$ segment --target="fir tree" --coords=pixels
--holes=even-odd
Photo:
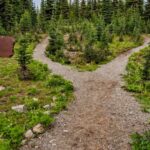
[[[150,80],[150,47],[144,57],[145,60],[143,72],[143,79],[146,80]]]
[[[77,18],[79,18],[79,13],[80,15],[79,10],[79,0],[74,0],[73,4],[74,8],[74,16]]]
[[[82,0],[81,3],[80,16],[83,18],[87,17],[86,16],[86,4],[85,0]]]
[[[64,19],[68,19],[69,17],[69,7],[68,0],[63,0],[61,4],[61,13]]]
[[[31,30],[32,25],[31,16],[29,12],[29,11],[26,10],[22,16],[20,22],[20,28],[22,32],[27,32]]]
[[[46,20],[51,20],[53,18],[54,10],[54,0],[46,0],[45,11],[45,16]]]
[[[106,24],[107,24],[111,23],[112,11],[112,5],[111,0],[103,0],[102,3],[102,14],[104,18]]]
[[[145,9],[144,16],[145,20],[150,20],[150,0],[147,0],[145,7]]]
[[[117,13],[119,8],[119,4],[118,0],[113,0],[112,4],[113,12],[116,13]]]
[[[26,37],[22,37],[19,41],[19,45],[20,45],[18,49],[17,50],[17,59],[18,63],[20,66],[19,74],[19,78],[23,80],[26,80],[30,78],[29,76],[29,72],[28,65],[31,61],[32,57],[30,53],[27,51],[28,47],[28,39]]]

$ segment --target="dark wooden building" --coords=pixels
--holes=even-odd
[[[0,57],[9,57],[13,56],[14,52],[13,50],[14,50],[15,39],[13,37],[7,36],[0,36]]]

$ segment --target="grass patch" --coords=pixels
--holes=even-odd
[[[137,99],[140,103],[142,107],[143,111],[148,112],[150,112],[150,81],[148,80],[143,80],[143,72],[145,59],[144,58],[145,52],[146,54],[150,47],[149,47],[147,48],[146,48],[137,53],[133,54],[129,59],[129,61],[127,67],[127,74],[125,76],[126,85],[125,88],[129,91],[133,92]]]
[[[149,131],[145,132],[145,133],[141,135],[141,134],[136,133],[132,135],[132,143],[131,144],[132,150],[149,150],[150,148],[150,131]]]
[[[31,128],[37,124],[40,123],[47,127],[54,121],[54,114],[59,113],[62,109],[66,108],[67,104],[73,99],[73,87],[71,82],[64,80],[62,77],[50,74],[50,72],[47,67],[47,66],[40,63],[36,61],[32,61],[29,67],[33,75],[33,80],[23,81],[19,80],[17,73],[18,65],[15,58],[0,58],[0,85],[6,88],[0,92],[0,150],[15,150],[19,147],[22,140],[23,140],[25,131]],[[11,106],[12,107],[21,104],[25,104],[28,111],[25,113],[18,113],[11,110]],[[44,113],[45,109],[42,107],[47,104],[51,105],[50,115]]]

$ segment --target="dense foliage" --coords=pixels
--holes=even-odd
[[[142,135],[138,133],[132,135],[132,141],[131,146],[132,144],[132,150],[149,150],[150,148],[150,131],[145,132],[143,135]]]
[[[125,75],[126,83],[126,88],[130,91],[134,92],[138,98],[139,101],[142,105],[143,110],[147,112],[150,112],[150,68],[149,63],[150,57],[150,47],[143,49],[141,52],[137,53],[134,54],[130,57],[129,62],[127,66],[127,72],[128,70],[126,77]]]
[[[117,32],[121,34],[128,32],[131,32],[132,29],[137,35],[140,29],[143,32],[150,32],[150,24],[149,26],[150,18],[150,2],[149,0],[145,2],[142,0],[125,0],[127,1],[121,0],[89,0],[87,1],[83,0],[79,1],[79,0],[70,1],[64,0],[66,1],[58,0],[42,0],[41,5],[40,11],[36,9],[34,4],[32,0],[0,0],[0,34],[5,34],[5,32],[14,33],[21,30],[22,32],[29,31],[33,30],[40,29],[44,31],[48,28],[49,22],[53,21],[54,22],[60,19],[68,20],[66,21],[70,22],[75,21],[79,21],[83,19],[91,20],[93,17],[97,17],[98,21],[102,15],[103,16],[105,24],[109,24],[114,23],[122,26],[118,28],[122,32]],[[135,29],[131,24],[140,21],[136,18],[138,17],[142,18],[143,26],[139,28],[139,24],[138,23]],[[129,15],[129,19],[128,24],[131,27],[128,27],[123,24],[127,20],[122,16],[126,16]],[[135,15],[130,15],[134,12],[136,12]],[[128,12],[129,9],[133,11]],[[114,18],[116,19],[114,22]]]
[[[107,25],[104,20],[103,16],[98,16],[100,17],[94,16],[92,17],[92,21],[84,19],[81,21],[66,22],[62,19],[55,22],[51,22],[48,28],[50,37],[49,42],[46,53],[52,60],[60,62],[64,64],[70,64],[77,67],[81,70],[93,70],[96,69],[95,65],[98,65],[108,61],[115,57],[119,54],[127,50],[137,46],[142,43],[142,39],[140,35],[142,31],[140,29],[142,26],[142,21],[140,17],[137,12],[130,9],[128,15],[122,14],[115,14],[119,16],[117,18],[114,16],[111,23]],[[120,22],[121,19],[124,22]],[[92,68],[93,65],[93,69]]]
[[[37,22],[37,11],[32,1],[33,0],[0,0],[0,34],[4,34],[5,32],[9,33],[13,33],[21,31],[20,30],[20,28],[22,32],[24,31],[28,31],[36,28]]]

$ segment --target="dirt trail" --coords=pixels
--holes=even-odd
[[[75,89],[76,100],[70,104],[67,111],[63,111],[57,116],[57,120],[53,128],[49,130],[38,138],[32,140],[28,144],[21,148],[21,150],[35,150],[33,149],[42,150],[126,150],[130,149],[130,135],[134,132],[140,132],[145,130],[149,128],[147,121],[150,117],[150,115],[145,113],[141,112],[139,105],[131,94],[125,91],[121,87],[123,83],[121,75],[125,72],[125,67],[127,63],[129,57],[133,52],[138,51],[147,46],[150,41],[150,39],[146,38],[145,43],[141,46],[121,55],[109,63],[105,65],[93,72],[78,72],[74,70],[69,67],[53,62],[47,58],[44,54],[44,50],[48,43],[48,37],[40,44],[35,48],[34,58],[48,65],[49,68],[55,73],[61,75],[65,78],[72,81],[74,85]]]

